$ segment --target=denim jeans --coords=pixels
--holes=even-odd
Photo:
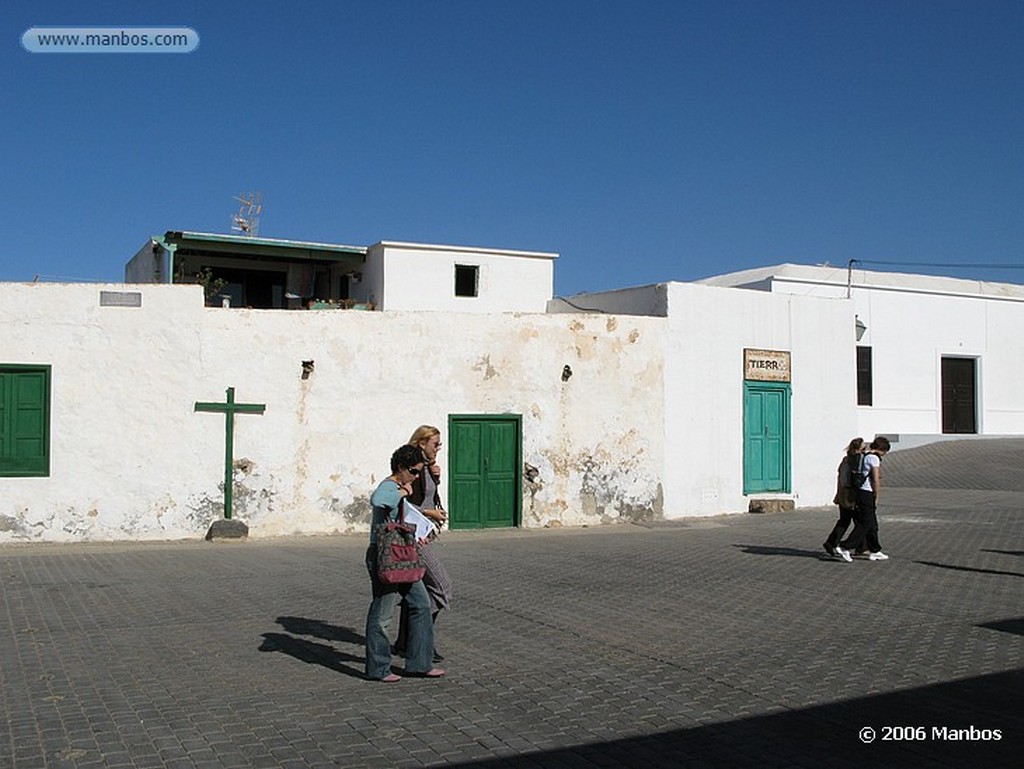
[[[393,620],[395,609],[404,597],[408,605],[409,617],[409,638],[407,643],[405,670],[410,673],[424,673],[432,668],[434,641],[429,596],[421,580],[411,584],[393,585],[384,584],[377,577],[375,546],[369,546],[366,555],[366,564],[370,575],[373,597],[367,616],[365,633],[366,653],[365,675],[371,679],[380,680],[390,673],[392,655],[388,631]]]

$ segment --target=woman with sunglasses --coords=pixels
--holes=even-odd
[[[401,677],[391,671],[392,656],[388,632],[396,606],[403,600],[408,606],[408,639],[405,669],[407,675],[434,678],[444,676],[446,671],[433,667],[432,659],[434,646],[430,599],[422,580],[405,584],[386,584],[381,582],[377,573],[377,553],[376,530],[381,523],[399,520],[400,501],[411,493],[413,483],[424,471],[424,459],[422,451],[416,447],[406,445],[398,448],[391,457],[391,474],[381,482],[371,496],[372,515],[369,546],[366,555],[366,563],[370,576],[373,596],[366,620],[365,638],[366,652],[365,672],[368,679],[389,682],[399,681]]]
[[[436,461],[441,442],[439,428],[429,425],[420,425],[411,436],[407,445],[420,449],[424,460],[425,469],[413,482],[408,501],[420,508],[422,512],[436,524],[437,528],[429,541],[421,544],[422,561],[427,570],[423,581],[431,602],[431,620],[435,623],[440,610],[449,608],[452,595],[452,583],[432,544],[437,532],[447,519],[439,492],[441,470]],[[397,654],[404,654],[407,646],[409,612],[407,605],[403,600],[400,619],[399,632],[393,651]],[[445,658],[434,648],[432,662],[437,663]]]

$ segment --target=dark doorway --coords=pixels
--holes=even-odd
[[[212,267],[212,275],[214,279],[222,279],[227,282],[218,294],[228,296],[232,307],[247,307],[259,309],[277,309],[285,307],[285,272],[228,269]],[[216,304],[221,303],[217,297],[211,297],[211,303]]]
[[[976,360],[972,358],[942,358],[941,363],[942,411],[942,432],[948,434],[975,434],[977,430],[976,409]]]

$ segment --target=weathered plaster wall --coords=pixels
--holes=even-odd
[[[266,404],[265,415],[238,415],[235,422],[235,515],[250,524],[251,536],[367,530],[369,493],[386,473],[389,455],[422,422],[445,428],[452,413],[520,413],[523,421],[523,525],[580,524],[663,516],[662,468],[664,447],[663,380],[664,320],[645,318],[514,314],[482,316],[421,312],[294,312],[204,308],[198,286],[5,285],[0,287],[0,362],[52,365],[51,477],[0,479],[0,541],[154,539],[201,536],[222,507],[224,416],[193,411],[195,401],[223,401],[226,387],[235,386],[237,402]],[[142,291],[142,309],[98,307],[101,289]],[[314,361],[312,375],[302,379],[302,361]],[[573,375],[562,381],[566,364]]]
[[[189,501],[201,488],[192,452],[216,449],[217,435],[197,428],[188,397],[201,373],[199,350],[203,300],[201,287],[144,286],[142,309],[98,306],[100,290],[139,290],[136,286],[101,285],[7,284],[0,287],[0,360],[9,363],[35,363],[52,365],[50,478],[0,478],[0,540],[40,539],[49,540],[106,539],[179,536],[208,524],[208,512]]]
[[[802,297],[697,284],[671,283],[572,297],[576,305],[623,313],[658,311],[668,316],[664,376],[666,437],[664,503],[671,515],[709,515],[747,510],[750,497],[743,494],[743,348],[786,349],[792,353],[791,446],[792,494],[755,494],[759,498],[777,496],[794,499],[801,507],[828,504],[834,495],[835,469],[844,447],[856,430],[853,313],[849,300]],[[565,305],[552,301],[552,311],[562,311]]]

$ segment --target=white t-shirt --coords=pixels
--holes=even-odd
[[[871,480],[871,469],[880,467],[880,458],[875,454],[867,453],[864,457],[863,470],[866,474],[865,480],[861,487],[861,490],[868,491],[874,491]]]

